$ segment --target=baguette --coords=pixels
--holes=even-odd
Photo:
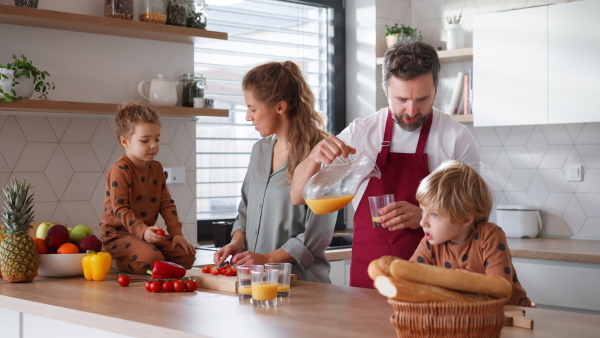
[[[383,296],[401,301],[414,302],[431,302],[435,301],[440,302],[470,302],[472,301],[460,293],[443,288],[427,284],[417,283],[411,282],[407,280],[399,278],[394,278],[383,275],[376,277],[374,284],[375,287]]]
[[[381,258],[371,261],[368,267],[368,274],[371,279],[374,280],[380,275],[391,277],[390,269],[391,263],[398,258],[393,256],[382,256]]]
[[[466,271],[462,271],[452,270],[441,267],[426,264],[410,262],[402,259],[396,259],[391,263],[390,270],[392,276],[397,279],[405,279],[414,282],[434,285],[454,290],[478,294],[489,295],[496,298],[502,298],[509,297],[512,292],[512,284],[507,280],[501,277]]]

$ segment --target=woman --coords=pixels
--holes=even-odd
[[[330,244],[337,214],[315,215],[306,205],[294,206],[290,199],[290,184],[296,167],[308,154],[314,146],[328,135],[325,129],[325,117],[314,110],[315,99],[298,66],[290,61],[263,64],[253,69],[245,75],[242,85],[247,108],[246,120],[251,121],[262,138],[253,147],[249,165],[242,187],[242,199],[238,208],[238,214],[232,230],[232,241],[214,254],[214,264],[221,264],[231,255],[233,264],[262,264],[276,262],[292,262],[292,272],[301,280],[329,283],[329,264],[325,256],[325,249]]]

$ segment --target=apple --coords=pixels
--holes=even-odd
[[[49,222],[43,222],[42,224],[41,222],[36,231],[36,237],[41,239],[45,239],[45,236],[47,232],[55,223]]]
[[[69,232],[66,226],[59,224],[55,224],[48,229],[45,235],[44,239],[48,247],[49,251],[54,252],[63,244],[69,242]]]
[[[83,238],[93,234],[93,233],[92,229],[85,225],[77,225],[77,226],[73,228],[69,228],[69,239],[71,243],[77,244]]]
[[[81,239],[77,245],[80,253],[84,253],[90,250],[94,251],[99,252],[102,250],[102,242],[96,236],[92,234]]]

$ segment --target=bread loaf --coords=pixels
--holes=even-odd
[[[431,265],[411,262],[397,258],[391,263],[390,270],[391,275],[396,279],[405,279],[412,282],[429,284],[454,290],[478,294],[489,295],[498,298],[510,297],[512,290],[512,284],[507,280],[501,277],[466,271],[459,271]]]
[[[376,289],[384,296],[397,300],[411,302],[430,302],[434,301],[445,302],[451,301],[456,302],[468,302],[473,301],[458,292],[427,284],[411,282],[405,279],[389,277],[384,275],[380,276],[376,277],[374,284]]]
[[[390,269],[391,263],[399,257],[389,256],[382,256],[381,258],[371,261],[368,267],[368,274],[371,279],[374,280],[380,275],[391,277]]]

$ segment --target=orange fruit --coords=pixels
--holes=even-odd
[[[48,252],[48,248],[44,240],[45,239],[38,238],[34,238],[34,240],[37,250],[38,254],[47,254]]]
[[[57,253],[60,254],[70,254],[79,253],[79,249],[78,248],[75,244],[71,243],[64,243],[57,249]]]

